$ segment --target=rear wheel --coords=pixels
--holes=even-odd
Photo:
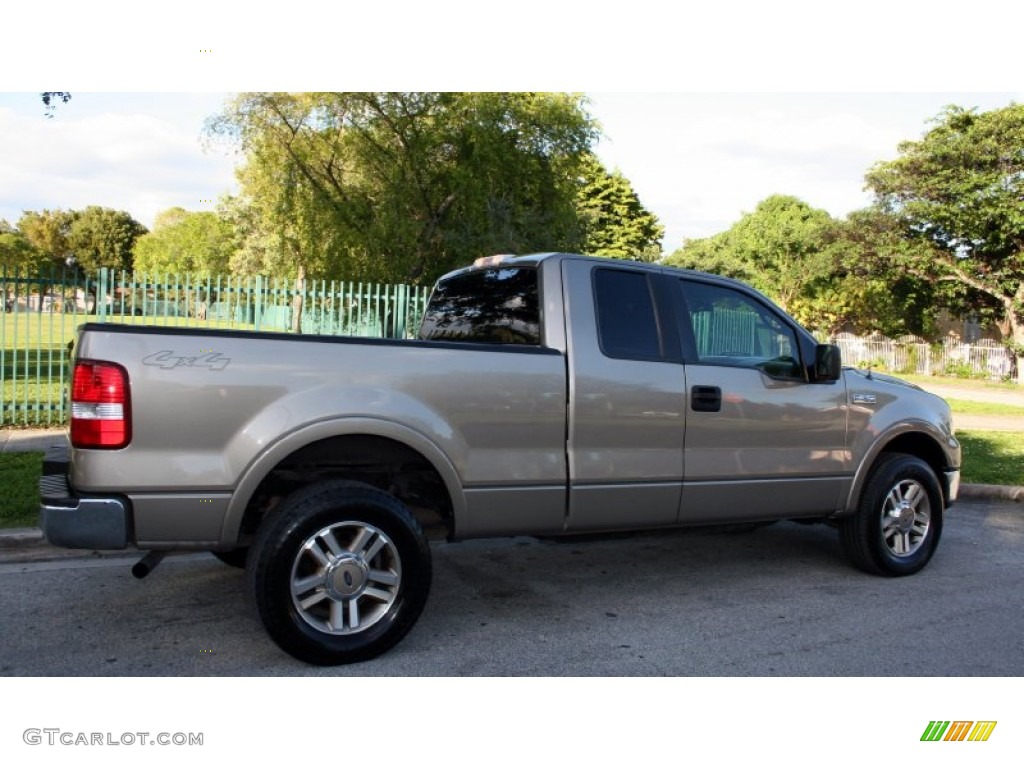
[[[411,629],[425,605],[431,578],[430,549],[419,523],[398,499],[370,486],[342,481],[326,481],[304,488],[285,499],[262,525],[248,563],[250,582],[259,615],[272,639],[285,651],[303,661],[324,665],[342,664],[370,659],[389,649]]]
[[[881,575],[900,576],[916,573],[926,565],[934,553],[941,535],[944,501],[938,479],[929,465],[919,458],[905,454],[892,453],[881,456],[868,477],[856,514],[841,520],[840,536],[845,551],[855,565],[865,571]]]

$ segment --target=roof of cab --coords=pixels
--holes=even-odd
[[[692,276],[723,283],[739,286],[747,290],[756,290],[747,284],[732,278],[705,272],[655,263],[634,260],[560,252],[543,252],[524,255],[502,254],[478,258],[472,265],[454,270],[442,276],[438,282],[465,273],[502,266],[535,267],[546,261],[567,259],[588,261],[609,266],[625,266],[657,272]]]

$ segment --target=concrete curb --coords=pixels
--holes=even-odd
[[[17,429],[5,428],[0,430],[0,453],[39,452],[46,452],[51,446],[68,445],[67,430],[62,428],[44,429]]]
[[[968,484],[960,486],[960,498],[967,499],[988,499],[1012,501],[1024,504],[1024,486],[1007,486],[980,484]]]
[[[41,530],[37,528],[19,528],[17,529],[0,529],[0,550],[23,549],[42,546],[46,544],[43,538]]]
[[[93,559],[124,558],[140,559],[145,551],[132,548],[121,550],[102,550],[68,549],[51,545],[44,538],[40,529],[36,528],[0,529],[0,563],[7,565],[34,563],[42,563],[87,558]]]

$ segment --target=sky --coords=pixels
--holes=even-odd
[[[639,0],[615,11],[584,0],[527,0],[471,14],[462,0],[391,0],[386,4],[330,4],[293,0],[287,12],[238,14],[238,3],[183,0],[154,20],[124,15],[132,6],[124,0],[52,0],[44,7],[23,3],[4,10],[5,27],[46,32],[8,35],[0,49],[0,217],[14,223],[24,210],[100,205],[126,210],[149,227],[158,211],[174,206],[207,211],[220,196],[235,191],[235,156],[225,146],[204,147],[203,122],[218,111],[229,93],[243,90],[534,90],[584,92],[605,134],[596,149],[607,166],[619,169],[666,228],[662,249],[669,254],[685,241],[721,232],[771,194],[793,195],[839,218],[870,203],[863,176],[874,163],[896,157],[899,141],[921,138],[931,120],[949,103],[989,111],[1024,99],[1016,33],[1022,12],[1000,0],[973,0],[968,13],[962,3],[932,0],[923,14],[920,3],[877,0],[825,7],[817,0],[728,0],[702,5]],[[46,120],[37,97],[42,86],[72,91],[73,99]]]
[[[724,230],[771,194],[793,195],[840,218],[871,203],[864,186],[864,173],[876,162],[896,157],[899,141],[918,139],[947,104],[993,110],[1024,99],[1016,93],[694,93],[590,92],[589,109],[603,129],[597,152],[609,168],[617,168],[631,181],[642,202],[665,225],[664,252],[671,253],[687,239],[705,237]],[[0,217],[14,224],[23,211],[100,205],[126,211],[150,228],[157,213],[174,205],[193,210],[212,210],[220,196],[237,192],[233,167],[243,159],[229,145],[204,139],[203,122],[217,113],[231,93],[111,93],[80,91],[46,117],[37,92],[0,93]]]

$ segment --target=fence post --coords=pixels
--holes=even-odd
[[[96,313],[98,322],[106,322],[107,318],[107,311],[106,298],[108,287],[108,271],[106,267],[101,267],[98,276],[96,307]]]
[[[406,322],[407,292],[407,286],[403,284],[395,286],[394,299],[394,305],[392,309],[393,330],[394,338],[398,339],[402,339],[406,337]]]
[[[254,318],[255,330],[259,331],[261,327],[263,307],[262,308],[263,298],[263,280],[261,275],[257,275],[254,299]]]
[[[0,269],[2,276],[2,299],[4,306],[0,308],[0,356],[0,425],[6,424],[7,402],[4,396],[6,374],[7,318],[8,286],[7,267],[5,263]],[[15,309],[12,296],[12,311]]]

